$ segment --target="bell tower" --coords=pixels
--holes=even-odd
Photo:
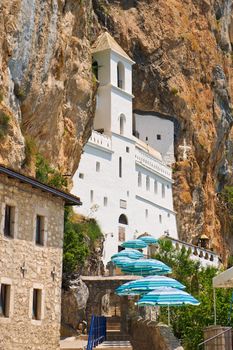
[[[109,33],[103,32],[98,38],[92,49],[93,59],[93,70],[99,82],[99,86],[97,94],[97,99],[96,112],[94,122],[94,126],[95,130],[101,130],[105,133],[109,134],[114,133],[128,137],[132,137],[132,66],[134,63],[131,59],[117,43]]]

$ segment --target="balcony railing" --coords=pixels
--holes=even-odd
[[[168,178],[171,179],[172,177],[172,172],[170,168],[169,168],[150,154],[143,151],[139,149],[136,149],[135,155],[135,159],[137,163],[145,166],[155,171],[163,176]]]
[[[92,133],[91,137],[89,138],[88,143],[94,144],[98,146],[109,150],[110,152],[112,149],[112,142],[110,137],[106,135],[93,130]]]

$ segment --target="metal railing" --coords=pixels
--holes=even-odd
[[[95,347],[101,343],[106,340],[106,317],[102,316],[96,316],[92,315],[89,333],[88,337],[88,341],[87,345],[86,350],[91,350]]]
[[[223,331],[205,340],[198,345],[198,349],[213,350],[221,350],[223,349],[228,350],[232,350],[232,327],[229,327]],[[224,334],[224,338],[223,336]]]

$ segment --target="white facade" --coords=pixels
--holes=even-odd
[[[141,112],[143,113],[134,113],[134,124],[135,130],[139,138],[152,147],[160,152],[166,164],[171,165],[174,161],[174,125],[173,121],[160,116],[155,114],[156,113],[151,114]]]
[[[94,130],[84,149],[78,170],[74,175],[72,192],[81,196],[83,207],[78,208],[78,212],[86,216],[95,217],[105,235],[104,258],[104,264],[108,262],[113,254],[117,252],[122,241],[135,238],[146,232],[157,238],[168,232],[172,237],[177,238],[176,217],[173,209],[172,186],[172,170],[165,164],[160,153],[132,135],[132,61],[122,50],[110,35],[104,32],[99,39],[93,51],[93,58],[98,64],[98,77],[99,83],[97,107],[94,123]]]

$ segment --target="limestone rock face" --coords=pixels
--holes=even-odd
[[[177,212],[179,238],[195,243],[198,236],[205,232],[210,238],[212,247],[225,257],[233,247],[226,244],[225,235],[216,212],[216,195],[226,183],[232,183],[232,135],[231,130],[233,121],[232,106],[232,61],[233,17],[232,0],[183,0],[159,1],[155,0],[135,1],[93,1],[96,14],[100,23],[106,25],[115,38],[136,63],[134,69],[133,92],[135,96],[134,103],[135,109],[160,112],[175,118],[175,150],[177,162],[174,166],[174,175],[175,208]],[[184,138],[191,149],[186,160],[179,145],[184,144]]]
[[[70,334],[74,334],[78,331],[78,327],[81,322],[86,319],[85,311],[87,302],[89,296],[89,292],[87,287],[85,283],[80,279],[79,278],[70,281],[69,286],[65,291],[63,288],[62,295],[62,317],[63,335],[67,335],[68,330],[70,330]]]
[[[94,110],[94,100],[96,84],[92,77],[90,44],[91,38],[92,16],[92,0],[85,1],[67,0],[20,0],[6,1],[2,0],[0,4],[0,93],[1,97],[0,110],[7,110],[7,114],[10,118],[9,132],[6,137],[1,139],[0,162],[19,168],[23,165],[25,157],[25,144],[23,134],[34,138],[39,149],[52,164],[67,173],[72,173],[77,168],[82,148],[90,133]]]
[[[230,228],[226,225],[222,226],[216,213],[216,193],[222,189],[225,184],[231,184],[233,140],[232,125],[232,71],[233,17],[232,0],[100,0],[53,0],[49,1],[37,0],[1,0],[0,8],[0,162],[19,168],[25,166],[25,148],[27,136],[33,137],[40,151],[49,159],[50,163],[66,174],[72,174],[77,169],[82,149],[90,134],[94,115],[96,83],[91,72],[91,45],[105,27],[135,62],[133,92],[135,96],[134,107],[146,111],[156,111],[175,117],[176,139],[175,149],[177,161],[174,166],[175,192],[175,206],[178,213],[178,225],[180,238],[192,242],[203,232],[210,237],[212,246],[224,256],[233,251],[233,246],[224,239]],[[6,136],[1,137],[1,115],[3,111],[9,118]],[[188,158],[185,160],[179,147],[185,140],[191,148]]]

